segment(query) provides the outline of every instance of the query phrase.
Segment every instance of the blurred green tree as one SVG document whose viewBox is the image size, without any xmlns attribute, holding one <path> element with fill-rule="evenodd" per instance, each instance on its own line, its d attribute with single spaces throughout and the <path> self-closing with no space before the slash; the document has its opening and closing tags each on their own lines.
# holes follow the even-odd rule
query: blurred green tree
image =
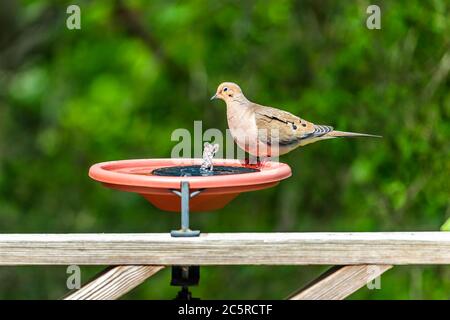
<svg viewBox="0 0 450 320">
<path fill-rule="evenodd" d="M 238 82 L 250 98 L 264 104 L 278 106 L 318 123 L 328 123 L 343 130 L 378 133 L 384 136 L 383 140 L 336 140 L 309 146 L 280 159 L 293 167 L 293 177 L 272 189 L 242 195 L 221 212 L 193 215 L 192 225 L 208 231 L 367 231 L 438 230 L 450 216 L 450 144 L 450 96 L 449 92 L 450 46 L 449 3 L 444 0 L 378 1 L 381 11 L 381 30 L 366 29 L 368 1 L 307 0 L 233 1 L 105 1 L 76 1 L 81 9 L 81 30 L 68 30 L 65 25 L 67 1 L 3 0 L 0 4 L 0 231 L 6 233 L 25 232 L 162 232 L 178 225 L 178 215 L 159 212 L 137 196 L 104 189 L 87 177 L 87 169 L 95 162 L 117 159 L 167 157 L 175 143 L 170 140 L 170 133 L 177 128 L 192 129 L 194 120 L 202 120 L 204 128 L 227 129 L 223 105 L 210 103 L 208 98 L 222 80 Z M 282 298 L 324 269 L 316 267 L 209 267 L 203 269 L 201 285 L 193 293 L 205 298 Z M 383 276 L 382 290 L 361 290 L 353 298 L 450 298 L 450 271 L 448 267 L 397 267 Z M 0 268 L 0 298 L 56 298 L 65 292 L 65 269 L 34 267 L 30 268 Z M 164 271 L 152 281 L 130 294 L 128 298 L 172 298 L 177 290 L 168 286 L 168 272 Z M 99 269 L 85 267 L 83 271 L 83 281 Z"/>
</svg>

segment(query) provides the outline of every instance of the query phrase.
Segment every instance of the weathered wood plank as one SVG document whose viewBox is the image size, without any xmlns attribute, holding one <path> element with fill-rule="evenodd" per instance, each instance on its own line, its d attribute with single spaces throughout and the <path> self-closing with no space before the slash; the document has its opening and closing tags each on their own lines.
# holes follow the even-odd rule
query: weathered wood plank
<svg viewBox="0 0 450 320">
<path fill-rule="evenodd" d="M 150 277 L 164 268 L 163 266 L 153 266 L 145 265 L 141 266 L 137 265 L 124 265 L 120 266 L 109 267 L 98 275 L 92 280 L 77 290 L 71 292 L 62 298 L 65 300 L 114 300 L 119 298 L 133 289 Z"/>
<path fill-rule="evenodd" d="M 288 300 L 340 300 L 344 299 L 391 268 L 391 265 L 353 265 L 349 266 L 338 266 L 332 268 L 304 288 L 290 296 Z"/>
<path fill-rule="evenodd" d="M 0 234 L 0 265 L 67 265 L 71 264 L 88 265 L 260 265 L 338 265 L 371 264 L 450 264 L 450 232 L 395 232 L 393 233 L 223 233 L 203 234 L 199 237 L 187 238 L 172 238 L 168 233 L 146 234 Z"/>
</svg>

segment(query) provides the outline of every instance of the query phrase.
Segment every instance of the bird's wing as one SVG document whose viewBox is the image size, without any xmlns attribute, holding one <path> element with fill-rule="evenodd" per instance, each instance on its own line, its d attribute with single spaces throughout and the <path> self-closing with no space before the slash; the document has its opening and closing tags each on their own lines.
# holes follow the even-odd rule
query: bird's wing
<svg viewBox="0 0 450 320">
<path fill-rule="evenodd" d="M 323 126 L 317 126 L 312 123 L 307 121 L 288 112 L 274 108 L 257 105 L 255 103 L 254 108 L 256 123 L 258 130 L 258 136 L 260 140 L 269 144 L 273 143 L 275 138 L 280 145 L 287 145 L 294 144 L 303 139 L 318 136 L 325 134 L 333 129 L 331 127 Z"/>
</svg>

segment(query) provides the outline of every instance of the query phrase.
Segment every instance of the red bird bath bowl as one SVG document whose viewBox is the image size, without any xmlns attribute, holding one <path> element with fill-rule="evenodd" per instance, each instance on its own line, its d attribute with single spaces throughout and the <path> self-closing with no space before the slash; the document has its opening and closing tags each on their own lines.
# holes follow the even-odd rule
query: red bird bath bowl
<svg viewBox="0 0 450 320">
<path fill-rule="evenodd" d="M 193 236 L 198 235 L 198 231 L 193 233 L 188 227 L 189 211 L 210 211 L 222 208 L 242 192 L 260 190 L 277 185 L 279 181 L 291 177 L 291 170 L 289 166 L 283 163 L 275 162 L 266 162 L 257 168 L 245 166 L 238 160 L 226 159 L 213 159 L 214 168 L 211 174 L 203 173 L 199 169 L 203 159 L 142 159 L 105 162 L 93 165 L 89 171 L 89 177 L 100 182 L 107 187 L 123 191 L 139 193 L 157 208 L 166 211 L 173 211 L 185 213 L 185 222 L 180 233 L 172 232 L 172 236 Z"/>
</svg>

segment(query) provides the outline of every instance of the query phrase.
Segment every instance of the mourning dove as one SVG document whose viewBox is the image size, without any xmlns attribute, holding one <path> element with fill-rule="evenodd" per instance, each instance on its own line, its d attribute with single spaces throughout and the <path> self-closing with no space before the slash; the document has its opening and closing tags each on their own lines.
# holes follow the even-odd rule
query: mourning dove
<svg viewBox="0 0 450 320">
<path fill-rule="evenodd" d="M 237 84 L 230 82 L 225 82 L 220 84 L 215 95 L 211 99 L 221 99 L 226 102 L 228 126 L 235 141 L 239 147 L 254 156 L 261 158 L 282 155 L 287 153 L 299 147 L 322 140 L 340 137 L 381 137 L 375 135 L 338 131 L 334 130 L 333 127 L 324 125 L 316 125 L 290 113 L 276 108 L 259 105 L 248 100 L 244 95 L 241 89 Z"/>
</svg>

